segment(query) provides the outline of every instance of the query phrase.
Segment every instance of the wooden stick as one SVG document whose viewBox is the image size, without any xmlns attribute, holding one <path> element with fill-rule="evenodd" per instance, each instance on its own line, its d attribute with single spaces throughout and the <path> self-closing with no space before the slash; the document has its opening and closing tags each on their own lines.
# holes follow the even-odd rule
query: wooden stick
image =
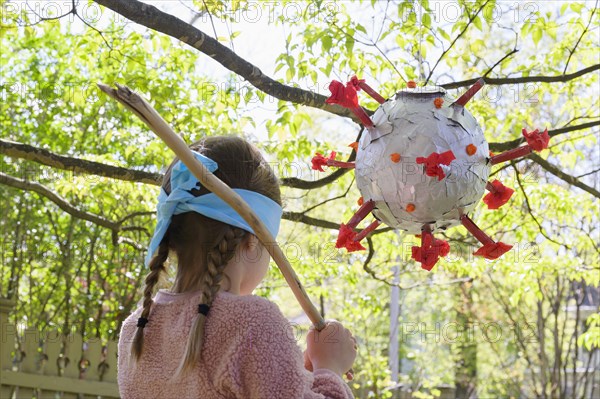
<svg viewBox="0 0 600 399">
<path fill-rule="evenodd" d="M 101 83 L 97 84 L 101 90 L 133 112 L 171 148 L 176 155 L 188 168 L 200 182 L 206 188 L 218 196 L 233 208 L 253 229 L 257 237 L 264 245 L 281 271 L 285 279 L 292 290 L 302 308 L 317 330 L 322 330 L 325 326 L 325 322 L 311 301 L 288 260 L 269 231 L 245 201 L 233 190 L 213 174 L 200 162 L 196 159 L 186 143 L 172 129 L 148 102 L 126 86 L 117 85 L 117 90 Z"/>
</svg>

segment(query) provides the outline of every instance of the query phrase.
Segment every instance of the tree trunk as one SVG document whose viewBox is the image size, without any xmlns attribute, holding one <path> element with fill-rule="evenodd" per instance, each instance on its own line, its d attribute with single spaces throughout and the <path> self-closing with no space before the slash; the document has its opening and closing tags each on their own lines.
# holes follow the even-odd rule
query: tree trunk
<svg viewBox="0 0 600 399">
<path fill-rule="evenodd" d="M 464 399 L 469 398 L 475 394 L 477 387 L 477 345 L 474 334 L 470 333 L 470 329 L 473 325 L 472 300 L 471 289 L 472 283 L 467 282 L 460 285 L 457 307 L 457 322 L 459 327 L 463 330 L 456 345 L 455 370 L 455 399 Z"/>
</svg>

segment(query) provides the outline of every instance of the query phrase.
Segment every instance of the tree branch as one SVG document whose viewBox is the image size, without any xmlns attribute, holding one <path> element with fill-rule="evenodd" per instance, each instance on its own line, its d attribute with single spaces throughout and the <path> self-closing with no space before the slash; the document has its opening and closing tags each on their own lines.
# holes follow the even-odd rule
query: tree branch
<svg viewBox="0 0 600 399">
<path fill-rule="evenodd" d="M 584 124 L 569 126 L 551 130 L 548 131 L 549 136 L 552 137 L 569 132 L 574 131 L 582 130 L 596 126 L 600 126 L 600 120 L 596 120 L 596 121 L 584 123 Z M 515 148 L 524 142 L 526 140 L 522 137 L 506 142 L 497 142 L 489 143 L 489 147 L 490 151 L 499 152 L 506 151 Z"/>
<path fill-rule="evenodd" d="M 539 155 L 535 153 L 530 153 L 529 158 L 538 164 L 544 169 L 549 172 L 568 183 L 581 189 L 591 194 L 597 198 L 600 198 L 600 192 L 594 188 L 587 185 L 579 180 L 573 176 L 566 173 L 539 156 Z"/>
<path fill-rule="evenodd" d="M 282 217 L 284 219 L 289 220 L 295 222 L 300 222 L 308 225 L 325 228 L 338 231 L 341 224 L 337 222 L 333 222 L 308 216 L 303 213 L 299 212 L 284 211 Z M 369 234 L 371 236 L 384 233 L 393 230 L 391 227 L 386 227 L 384 228 L 378 229 Z"/>
<path fill-rule="evenodd" d="M 90 174 L 126 181 L 135 182 L 160 186 L 163 176 L 162 174 L 142 171 L 122 167 L 118 167 L 88 160 L 60 155 L 44 149 L 39 148 L 29 145 L 8 140 L 0 139 L 0 154 L 16 158 L 29 160 L 44 165 L 58 169 L 71 171 L 75 173 Z M 301 189 L 308 190 L 322 187 L 335 181 L 349 171 L 349 169 L 341 168 L 323 178 L 313 181 L 303 180 L 295 177 L 281 178 L 281 185 Z M 349 162 L 354 161 L 356 155 L 354 151 L 346 161 Z"/>
<path fill-rule="evenodd" d="M 259 90 L 278 99 L 321 109 L 334 114 L 358 120 L 349 110 L 338 105 L 332 105 L 325 103 L 326 97 L 320 94 L 294 87 L 288 86 L 276 81 L 263 73 L 259 68 L 247 61 L 213 38 L 177 17 L 164 12 L 151 5 L 135 0 L 95 0 L 95 2 L 108 8 L 134 22 L 172 37 L 209 56 L 231 71 L 242 77 Z"/>
<path fill-rule="evenodd" d="M 329 198 L 311 206 L 303 211 L 302 213 L 305 214 L 316 208 L 321 206 L 329 202 L 346 197 L 346 196 L 352 187 L 353 184 L 355 180 L 355 178 L 353 178 L 344 193 L 334 197 L 330 198 Z"/>
<path fill-rule="evenodd" d="M 327 97 L 320 94 L 282 84 L 267 76 L 257 67 L 236 54 L 231 50 L 200 30 L 181 20 L 152 6 L 136 0 L 95 0 L 95 2 L 102 5 L 127 18 L 134 22 L 165 34 L 183 42 L 214 59 L 226 68 L 242 77 L 259 90 L 278 99 L 312 107 L 326 111 L 339 116 L 347 117 L 359 122 L 350 111 L 338 105 L 332 105 L 325 103 Z M 594 71 L 600 69 L 600 63 L 574 73 L 555 76 L 532 76 L 512 78 L 486 78 L 486 85 L 499 85 L 532 82 L 565 82 Z M 471 86 L 478 78 L 444 84 L 440 86 L 448 89 Z M 373 111 L 367 111 L 370 115 Z"/>
<path fill-rule="evenodd" d="M 116 232 L 120 230 L 121 226 L 120 224 L 91 213 L 78 209 L 58 194 L 52 191 L 46 187 L 40 184 L 9 176 L 3 173 L 0 173 L 0 184 L 6 185 L 23 190 L 35 192 L 42 196 L 47 198 L 56 204 L 60 208 L 66 212 L 80 219 L 86 220 Z"/>
<path fill-rule="evenodd" d="M 482 75 L 482 77 L 486 79 L 486 84 L 487 82 L 487 76 L 500 64 L 505 60 L 512 56 L 514 54 L 518 52 L 519 50 L 515 47 L 513 50 L 505 55 L 499 60 Z"/>
<path fill-rule="evenodd" d="M 308 225 L 330 229 L 334 230 L 338 230 L 340 226 L 339 223 L 323 220 L 311 217 L 299 212 L 284 211 L 282 217 L 284 219 L 296 222 L 300 222 L 304 223 Z"/>
<path fill-rule="evenodd" d="M 351 169 L 343 168 L 339 168 L 329 175 L 323 178 L 317 180 L 311 181 L 301 179 L 293 177 L 287 178 L 282 178 L 280 183 L 284 186 L 301 189 L 308 190 L 322 187 L 327 185 L 335 181 L 348 172 Z M 353 161 L 355 157 L 351 156 L 347 162 Z"/>
<path fill-rule="evenodd" d="M 545 76 L 541 75 L 533 76 L 526 76 L 510 78 L 485 78 L 486 85 L 502 85 L 535 82 L 553 83 L 556 82 L 566 82 L 600 69 L 600 64 L 597 64 L 573 73 L 551 76 Z M 474 78 L 466 80 L 438 85 L 446 89 L 451 89 L 471 86 L 480 78 Z"/>
<path fill-rule="evenodd" d="M 27 191 L 32 191 L 54 202 L 59 208 L 73 216 L 80 219 L 89 221 L 100 226 L 110 229 L 115 234 L 126 229 L 130 231 L 133 227 L 122 228 L 122 223 L 133 217 L 143 215 L 154 214 L 154 212 L 137 212 L 126 217 L 117 222 L 111 221 L 95 214 L 80 210 L 58 194 L 39 183 L 31 182 L 0 173 L 0 184 L 2 184 Z M 307 216 L 302 213 L 292 212 L 284 212 L 282 218 L 290 221 L 299 222 L 309 225 L 335 230 L 339 230 L 339 223 L 328 221 Z M 380 234 L 391 230 L 391 228 L 383 228 L 375 231 L 370 234 Z M 136 244 L 129 241 L 126 242 L 132 245 Z M 119 240 L 124 242 L 126 240 Z"/>
<path fill-rule="evenodd" d="M 569 63 L 579 44 L 584 36 L 588 31 L 590 25 L 593 20 L 593 17 L 597 9 L 598 4 L 598 0 L 597 0 L 595 5 L 590 16 L 590 18 L 587 25 L 578 39 L 574 46 L 570 51 L 569 49 L 569 55 L 564 68 L 563 73 L 564 74 L 565 74 L 568 68 Z"/>
<path fill-rule="evenodd" d="M 461 31 L 450 44 L 448 48 L 444 50 L 434 65 L 429 74 L 424 84 L 427 85 L 435 70 L 438 65 L 444 57 L 451 49 L 454 45 L 463 35 L 467 30 L 474 20 L 487 4 L 490 1 L 488 0 L 477 10 L 477 12 L 471 16 L 465 26 Z"/>
<path fill-rule="evenodd" d="M 40 164 L 59 169 L 71 171 L 75 173 L 91 174 L 121 180 L 156 185 L 160 185 L 162 181 L 162 174 L 135 170 L 122 167 L 118 167 L 92 161 L 60 155 L 47 150 L 35 147 L 30 145 L 2 139 L 0 139 L 0 153 L 12 157 L 29 160 Z"/>
<path fill-rule="evenodd" d="M 566 243 L 562 243 L 555 240 L 546 234 L 546 232 L 537 218 L 534 214 L 530 203 L 529 198 L 522 183 L 519 170 L 516 168 L 515 164 L 511 162 L 511 164 L 515 172 L 515 176 L 520 189 L 524 197 L 525 202 L 527 211 L 534 221 L 538 228 L 538 231 L 548 240 L 558 245 L 566 248 L 567 249 L 571 249 Z"/>
</svg>

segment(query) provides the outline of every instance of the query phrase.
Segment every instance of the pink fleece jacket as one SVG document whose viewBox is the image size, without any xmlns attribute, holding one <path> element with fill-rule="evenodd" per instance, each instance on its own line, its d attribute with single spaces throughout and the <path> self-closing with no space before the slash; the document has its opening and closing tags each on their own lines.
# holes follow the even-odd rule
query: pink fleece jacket
<svg viewBox="0 0 600 399">
<path fill-rule="evenodd" d="M 302 353 L 296 342 L 293 329 L 276 305 L 263 298 L 255 296 L 239 296 L 220 291 L 214 300 L 206 322 L 203 351 L 203 359 L 191 374 L 180 380 L 173 380 L 174 372 L 179 365 L 193 320 L 196 316 L 200 292 L 176 294 L 161 290 L 157 293 L 145 330 L 143 351 L 140 361 L 134 365 L 129 360 L 129 354 L 141 308 L 137 310 L 127 318 L 121 330 L 118 348 L 118 381 L 121 396 L 126 399 L 242 398 L 246 399 L 337 398 L 354 398 L 349 388 L 342 378 L 330 370 L 322 369 L 311 372 L 305 370 Z"/>
</svg>

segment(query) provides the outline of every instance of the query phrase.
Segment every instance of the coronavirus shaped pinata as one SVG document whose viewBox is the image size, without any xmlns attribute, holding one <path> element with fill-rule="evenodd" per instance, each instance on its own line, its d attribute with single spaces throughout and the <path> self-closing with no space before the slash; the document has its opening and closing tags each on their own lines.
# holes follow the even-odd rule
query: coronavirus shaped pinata
<svg viewBox="0 0 600 399">
<path fill-rule="evenodd" d="M 514 191 L 496 180 L 488 183 L 491 167 L 495 164 L 527 155 L 533 150 L 540 151 L 548 146 L 549 137 L 546 129 L 543 133 L 522 131 L 527 144 L 498 155 L 491 154 L 481 127 L 465 106 L 485 83 L 480 78 L 470 89 L 455 101 L 441 87 L 419 87 L 413 82 L 409 82 L 407 87 L 386 100 L 363 81 L 354 76 L 346 85 L 334 80 L 330 85 L 331 95 L 326 102 L 341 105 L 351 110 L 361 121 L 365 128 L 358 142 L 350 144 L 356 152 L 356 162 L 335 161 L 335 151 L 326 157 L 318 153 L 312 160 L 312 168 L 323 172 L 323 166 L 354 168 L 358 188 L 362 196 L 359 200 L 360 207 L 348 223 L 341 224 L 336 246 L 346 248 L 349 252 L 365 249 L 359 242 L 381 223 L 421 236 L 421 246 L 412 246 L 412 258 L 421 263 L 424 269 L 431 270 L 440 257 L 448 255 L 450 248 L 447 242 L 433 237 L 434 233 L 461 224 L 483 245 L 473 254 L 495 260 L 513 247 L 493 240 L 477 227 L 469 216 L 487 191 L 483 199 L 489 209 L 497 209 L 509 200 Z M 359 106 L 357 93 L 362 89 L 381 104 L 371 117 Z M 354 229 L 370 212 L 376 219 L 359 233 Z"/>
</svg>

